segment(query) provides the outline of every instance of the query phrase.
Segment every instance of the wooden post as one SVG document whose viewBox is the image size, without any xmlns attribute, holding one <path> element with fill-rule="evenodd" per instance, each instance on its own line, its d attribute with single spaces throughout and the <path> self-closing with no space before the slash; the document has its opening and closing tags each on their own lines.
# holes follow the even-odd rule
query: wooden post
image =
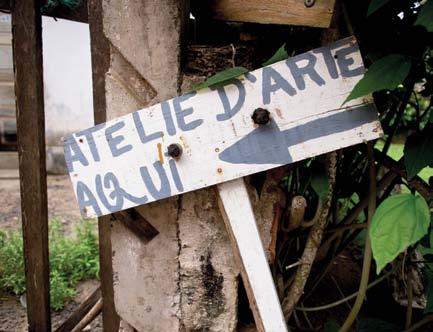
<svg viewBox="0 0 433 332">
<path fill-rule="evenodd" d="M 47 196 L 45 147 L 44 107 L 42 57 L 42 47 L 40 1 L 35 0 L 23 1 L 13 1 L 12 14 L 13 49 L 15 77 L 15 83 L 19 163 L 22 216 L 25 262 L 27 297 L 27 310 L 29 331 L 51 331 L 50 312 L 49 279 Z"/>
<path fill-rule="evenodd" d="M 92 68 L 93 90 L 93 100 L 95 124 L 106 122 L 105 76 L 105 74 L 108 70 L 110 53 L 109 44 L 103 33 L 102 2 L 97 0 L 88 0 L 88 13 L 91 43 Z M 114 302 L 112 256 L 111 233 L 111 223 L 110 216 L 98 217 L 99 243 L 100 269 L 101 291 L 103 302 L 102 312 L 104 332 L 118 332 L 120 320 L 115 309 Z"/>
</svg>

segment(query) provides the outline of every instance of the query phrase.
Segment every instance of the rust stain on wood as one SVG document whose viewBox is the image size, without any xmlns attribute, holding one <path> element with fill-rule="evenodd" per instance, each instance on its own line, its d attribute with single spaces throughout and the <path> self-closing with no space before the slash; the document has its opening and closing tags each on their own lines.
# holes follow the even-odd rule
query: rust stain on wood
<svg viewBox="0 0 433 332">
<path fill-rule="evenodd" d="M 157 143 L 158 155 L 159 160 L 162 165 L 164 162 L 164 160 L 162 150 L 162 145 L 161 143 Z"/>
</svg>

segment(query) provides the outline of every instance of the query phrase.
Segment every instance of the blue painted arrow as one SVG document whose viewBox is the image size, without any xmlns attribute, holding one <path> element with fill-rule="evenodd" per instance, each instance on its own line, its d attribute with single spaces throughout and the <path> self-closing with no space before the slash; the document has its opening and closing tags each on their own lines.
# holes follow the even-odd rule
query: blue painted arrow
<svg viewBox="0 0 433 332">
<path fill-rule="evenodd" d="M 333 134 L 350 130 L 360 126 L 377 120 L 377 114 L 375 109 L 370 105 L 363 105 L 352 109 L 325 117 L 316 119 L 289 129 L 281 131 L 277 124 L 273 121 L 268 125 L 258 127 L 235 143 L 221 152 L 218 159 L 233 164 L 287 164 L 293 161 L 288 149 L 288 147 L 313 139 L 327 136 Z"/>
</svg>

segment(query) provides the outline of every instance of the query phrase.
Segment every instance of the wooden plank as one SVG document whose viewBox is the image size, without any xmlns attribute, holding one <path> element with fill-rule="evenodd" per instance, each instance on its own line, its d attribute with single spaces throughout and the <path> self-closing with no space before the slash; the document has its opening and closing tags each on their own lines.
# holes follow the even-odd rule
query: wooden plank
<svg viewBox="0 0 433 332">
<path fill-rule="evenodd" d="M 260 332 L 270 331 L 279 332 L 287 331 L 285 320 L 283 315 L 278 297 L 260 237 L 244 180 L 242 178 L 226 182 L 218 185 L 219 203 L 221 212 L 232 243 L 235 258 L 238 264 L 241 268 L 241 274 L 255 320 L 257 329 Z"/>
<path fill-rule="evenodd" d="M 352 37 L 255 71 L 233 80 L 231 84 L 215 89 L 203 89 L 124 116 L 65 138 L 65 157 L 82 214 L 88 217 L 106 214 L 234 179 L 380 137 L 382 132 L 375 109 L 370 98 L 354 100 L 342 106 L 347 96 L 363 75 L 364 69 L 356 41 Z M 259 107 L 265 108 L 270 112 L 271 122 L 260 127 L 252 121 L 253 111 Z M 181 158 L 173 158 L 166 155 L 170 144 L 177 144 L 184 150 Z"/>
<path fill-rule="evenodd" d="M 89 25 L 91 44 L 92 70 L 93 94 L 94 120 L 96 124 L 106 122 L 105 76 L 109 68 L 110 50 L 110 46 L 103 33 L 102 2 L 99 0 L 88 0 Z M 102 314 L 103 322 L 103 327 L 105 332 L 117 332 L 119 329 L 120 319 L 115 309 L 114 300 L 113 275 L 112 258 L 111 227 L 111 221 L 109 216 L 98 218 L 99 244 L 100 270 L 101 290 L 103 302 Z"/>
<path fill-rule="evenodd" d="M 41 16 L 39 11 L 40 2 L 35 0 L 27 1 L 14 1 L 12 11 L 13 50 L 15 73 L 15 84 L 18 144 L 21 200 L 26 279 L 27 313 L 29 331 L 51 331 L 50 311 L 48 237 L 47 192 L 45 156 L 44 96 L 43 89 Z"/>
<path fill-rule="evenodd" d="M 68 332 L 72 330 L 87 314 L 95 305 L 101 297 L 100 287 L 97 287 L 74 311 L 56 330 L 56 332 Z"/>
<path fill-rule="evenodd" d="M 82 332 L 83 329 L 88 325 L 99 315 L 102 310 L 103 306 L 103 302 L 101 298 L 99 298 L 97 302 L 89 311 L 78 324 L 71 332 Z"/>
<path fill-rule="evenodd" d="M 158 230 L 151 225 L 146 219 L 142 217 L 140 213 L 133 209 L 130 209 L 113 213 L 113 217 L 120 221 L 128 228 L 139 238 L 145 243 L 149 242 L 149 241 L 159 234 Z"/>
<path fill-rule="evenodd" d="M 333 14 L 335 0 L 316 0 L 311 7 L 307 7 L 304 0 L 269 0 L 265 1 L 259 0 L 212 0 L 202 3 L 200 1 L 200 6 L 208 7 L 212 13 L 214 18 L 224 20 L 246 22 L 252 22 L 270 24 L 283 24 L 328 28 Z"/>
</svg>

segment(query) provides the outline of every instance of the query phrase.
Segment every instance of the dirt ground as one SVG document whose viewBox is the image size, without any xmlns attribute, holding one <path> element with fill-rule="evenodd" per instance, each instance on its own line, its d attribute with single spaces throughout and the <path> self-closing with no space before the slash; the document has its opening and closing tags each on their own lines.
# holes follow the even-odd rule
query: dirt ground
<svg viewBox="0 0 433 332">
<path fill-rule="evenodd" d="M 64 227 L 66 234 L 72 234 L 74 226 L 81 218 L 68 175 L 54 176 L 50 175 L 47 180 L 49 220 L 56 218 L 60 220 Z M 19 185 L 19 175 L 17 170 L 0 170 L 0 231 L 7 231 L 15 230 L 21 228 L 20 196 Z M 0 332 L 10 332 L 15 331 L 19 332 L 27 330 L 26 310 L 22 305 L 19 297 L 10 294 L 2 293 L 0 289 Z M 89 280 L 79 284 L 76 297 L 62 310 L 57 312 L 52 312 L 52 325 L 54 329 L 62 323 L 87 296 L 97 287 L 98 281 L 94 280 Z M 88 326 L 87 331 L 93 331 L 98 332 L 102 331 L 102 325 L 100 316 Z"/>
<path fill-rule="evenodd" d="M 59 218 L 67 232 L 73 231 L 73 224 L 81 219 L 77 203 L 72 189 L 72 185 L 67 175 L 49 175 L 47 182 L 49 220 L 55 218 Z M 6 170 L 0 169 L 0 229 L 6 231 L 21 228 L 21 217 L 19 177 L 18 170 Z"/>
</svg>

